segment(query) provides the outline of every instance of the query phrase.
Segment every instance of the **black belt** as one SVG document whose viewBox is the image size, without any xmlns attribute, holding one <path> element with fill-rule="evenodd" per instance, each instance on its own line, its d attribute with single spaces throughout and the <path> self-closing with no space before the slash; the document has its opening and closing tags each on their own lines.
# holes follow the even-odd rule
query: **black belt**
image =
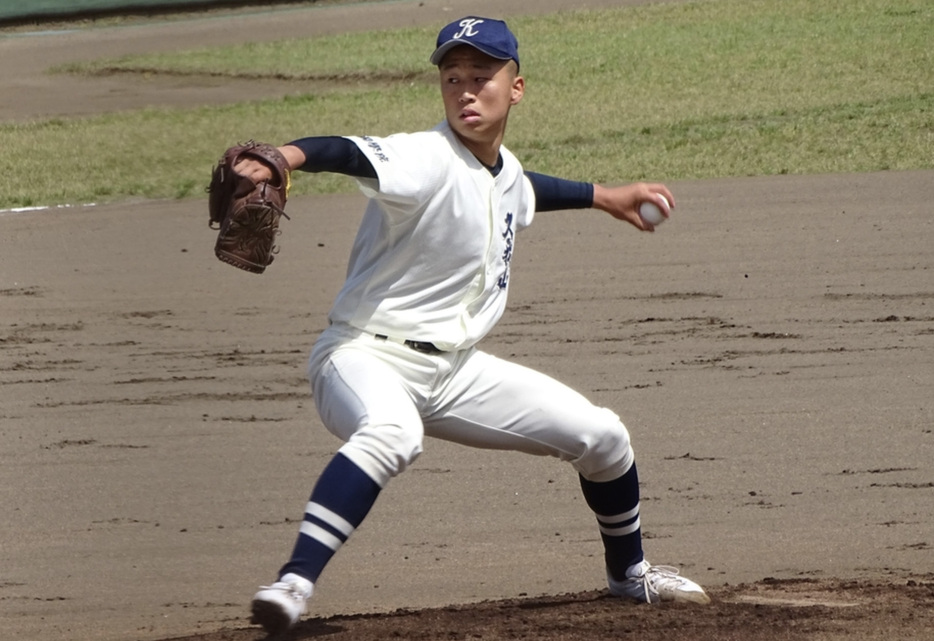
<svg viewBox="0 0 934 641">
<path fill-rule="evenodd" d="M 412 349 L 421 353 L 432 354 L 440 354 L 444 352 L 432 343 L 424 341 L 404 340 L 402 341 L 393 341 L 395 342 L 399 342 Z M 390 338 L 387 335 L 375 334 L 376 339 L 387 340 Z"/>
</svg>

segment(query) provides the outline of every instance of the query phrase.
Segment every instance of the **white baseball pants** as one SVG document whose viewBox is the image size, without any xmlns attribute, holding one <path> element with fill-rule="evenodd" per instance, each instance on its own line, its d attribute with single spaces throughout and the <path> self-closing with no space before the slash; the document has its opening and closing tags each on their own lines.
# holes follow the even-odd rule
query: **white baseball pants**
<svg viewBox="0 0 934 641">
<path fill-rule="evenodd" d="M 587 481 L 604 482 L 617 479 L 628 471 L 634 459 L 628 432 L 616 414 L 607 409 L 595 406 L 579 393 L 543 373 L 496 357 L 475 348 L 440 354 L 424 354 L 393 340 L 386 340 L 343 325 L 333 325 L 320 336 L 309 359 L 309 376 L 317 409 L 326 428 L 346 443 L 339 450 L 382 487 L 413 462 L 422 451 L 425 435 L 479 448 L 512 450 L 538 455 L 550 455 L 569 462 Z"/>
</svg>

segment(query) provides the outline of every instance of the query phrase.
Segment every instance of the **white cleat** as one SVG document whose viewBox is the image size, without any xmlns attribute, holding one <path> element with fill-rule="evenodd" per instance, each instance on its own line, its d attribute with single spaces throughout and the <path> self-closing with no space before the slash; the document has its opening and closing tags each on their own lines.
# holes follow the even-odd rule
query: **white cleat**
<svg viewBox="0 0 934 641">
<path fill-rule="evenodd" d="M 653 566 L 646 561 L 628 570 L 629 578 L 618 581 L 608 575 L 609 590 L 612 595 L 626 598 L 645 603 L 656 603 L 664 601 L 689 602 L 700 604 L 710 604 L 710 598 L 700 585 L 679 575 L 679 569 L 668 566 Z"/>
<path fill-rule="evenodd" d="M 295 626 L 306 611 L 306 602 L 311 597 L 313 590 L 313 584 L 303 577 L 290 573 L 283 576 L 276 582 L 269 586 L 262 586 L 253 598 L 251 609 L 252 614 L 251 623 L 261 625 L 269 635 L 277 635 L 285 632 Z"/>
</svg>

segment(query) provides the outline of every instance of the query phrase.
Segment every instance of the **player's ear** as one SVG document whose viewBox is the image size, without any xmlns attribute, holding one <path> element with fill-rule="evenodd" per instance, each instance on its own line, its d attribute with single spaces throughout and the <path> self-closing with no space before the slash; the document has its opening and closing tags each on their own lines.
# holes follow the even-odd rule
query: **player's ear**
<svg viewBox="0 0 934 641">
<path fill-rule="evenodd" d="M 515 105 L 519 103 L 524 95 L 525 84 L 524 77 L 516 75 L 512 82 L 510 104 Z"/>
</svg>

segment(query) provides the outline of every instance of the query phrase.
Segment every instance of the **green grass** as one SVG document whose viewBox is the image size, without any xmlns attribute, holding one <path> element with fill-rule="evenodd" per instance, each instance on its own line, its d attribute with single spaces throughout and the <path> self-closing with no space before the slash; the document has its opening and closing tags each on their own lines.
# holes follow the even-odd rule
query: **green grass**
<svg viewBox="0 0 934 641">
<path fill-rule="evenodd" d="M 309 39 L 289 39 L 272 42 L 256 42 L 233 46 L 197 49 L 178 53 L 154 54 L 63 65 L 57 71 L 89 73 L 136 72 L 225 76 L 234 77 L 270 77 L 295 80 L 364 79 L 397 79 L 424 75 L 431 70 L 427 61 L 436 33 L 436 29 L 417 29 L 345 34 Z"/>
<path fill-rule="evenodd" d="M 648 178 L 663 180 L 728 176 L 934 168 L 934 4 L 925 0 L 706 0 L 697 2 L 510 19 L 519 39 L 528 93 L 511 117 L 506 143 L 530 169 L 580 179 L 617 182 Z M 443 117 L 435 76 L 427 61 L 438 26 L 98 61 L 66 70 L 71 73 L 141 73 L 283 78 L 295 83 L 297 96 L 213 108 L 144 110 L 85 119 L 66 119 L 0 126 L 5 150 L 0 165 L 7 178 L 0 186 L 0 207 L 125 199 L 201 197 L 212 165 L 226 146 L 250 138 L 278 142 L 315 134 L 383 134 L 431 127 Z M 344 177 L 300 174 L 295 179 L 294 194 L 354 190 L 353 182 Z"/>
</svg>

